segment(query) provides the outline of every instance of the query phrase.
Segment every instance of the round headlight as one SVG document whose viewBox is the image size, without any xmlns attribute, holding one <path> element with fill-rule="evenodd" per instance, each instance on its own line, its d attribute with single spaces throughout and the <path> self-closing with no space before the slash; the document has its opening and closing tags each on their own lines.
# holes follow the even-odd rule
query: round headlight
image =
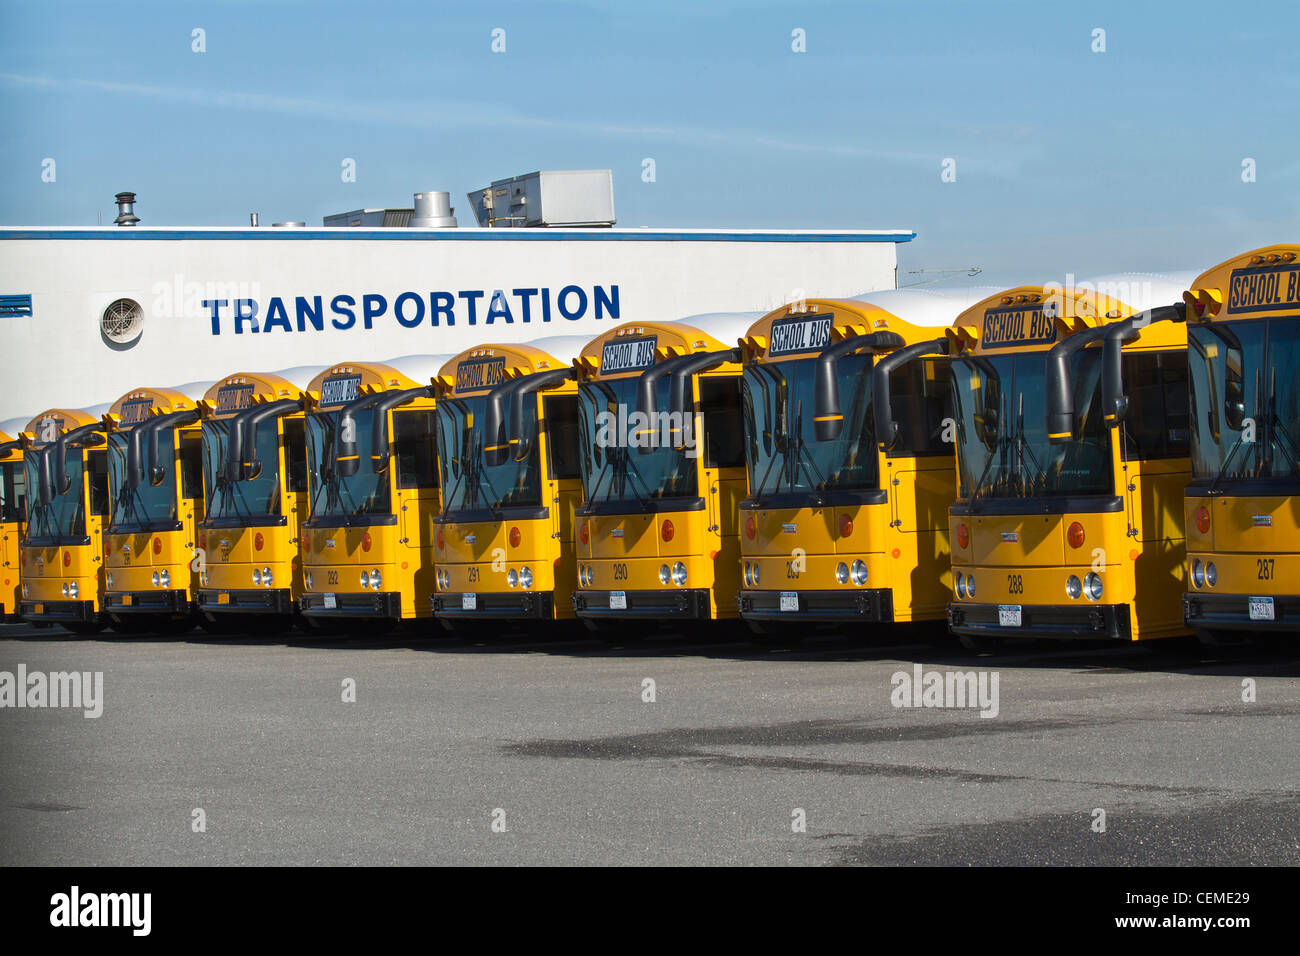
<svg viewBox="0 0 1300 956">
<path fill-rule="evenodd" d="M 851 575 L 853 582 L 860 587 L 866 583 L 868 575 L 868 569 L 866 563 L 860 559 L 856 559 L 853 563 L 851 569 Z"/>
<path fill-rule="evenodd" d="M 955 589 L 958 597 L 962 598 L 966 597 L 965 579 L 961 571 L 955 572 Z"/>
<path fill-rule="evenodd" d="M 973 575 L 968 574 L 966 578 L 966 584 L 967 594 L 969 598 L 974 599 L 976 592 L 976 587 Z"/>
<path fill-rule="evenodd" d="M 208 573 L 205 569 L 200 571 L 200 582 L 201 586 L 207 586 L 208 582 Z"/>
<path fill-rule="evenodd" d="M 160 578 L 159 573 L 155 571 L 151 576 L 151 582 L 153 586 L 158 587 L 160 584 Z"/>
<path fill-rule="evenodd" d="M 1076 599 L 1080 597 L 1082 593 L 1082 583 L 1076 575 L 1071 575 L 1067 578 L 1066 587 L 1067 596 L 1072 599 Z"/>
<path fill-rule="evenodd" d="M 525 589 L 531 588 L 533 581 L 533 574 L 530 568 L 525 566 L 520 569 L 519 579 L 522 587 Z"/>
<path fill-rule="evenodd" d="M 1204 568 L 1200 559 L 1195 559 L 1192 563 L 1191 574 L 1194 585 L 1198 589 L 1203 587 L 1205 583 L 1205 579 Z"/>
<path fill-rule="evenodd" d="M 306 571 L 304 575 L 304 583 L 307 590 L 312 590 L 313 586 L 313 575 L 311 571 Z"/>
<path fill-rule="evenodd" d="M 79 593 L 79 586 L 78 582 L 74 581 L 69 584 L 69 593 L 72 598 L 77 598 Z"/>
<path fill-rule="evenodd" d="M 111 571 L 106 574 L 106 586 L 111 589 L 113 586 L 113 575 Z M 206 572 L 203 573 L 206 574 Z"/>
<path fill-rule="evenodd" d="M 1085 591 L 1089 599 L 1095 601 L 1100 599 L 1103 591 L 1102 577 L 1094 572 L 1089 572 L 1086 576 L 1084 580 Z"/>
<path fill-rule="evenodd" d="M 1205 569 L 1205 575 L 1207 583 L 1210 587 L 1214 587 L 1217 583 L 1217 568 L 1213 562 L 1207 562 Z"/>
<path fill-rule="evenodd" d="M 69 585 L 65 582 L 62 586 L 62 594 L 65 598 L 69 596 Z"/>
<path fill-rule="evenodd" d="M 507 574 L 507 580 L 508 586 L 512 588 L 517 586 L 518 582 L 518 572 L 514 569 L 510 569 Z"/>
<path fill-rule="evenodd" d="M 360 574 L 360 584 L 363 589 L 369 589 L 370 585 L 370 572 L 364 569 Z M 255 580 L 259 573 L 255 571 Z"/>
<path fill-rule="evenodd" d="M 751 566 L 747 561 L 743 566 L 743 582 L 745 586 L 752 586 L 752 577 Z"/>
<path fill-rule="evenodd" d="M 262 582 L 264 586 L 269 587 L 273 586 L 273 575 L 272 570 L 268 567 L 264 567 L 262 570 Z"/>
<path fill-rule="evenodd" d="M 679 561 L 674 564 L 672 570 L 672 580 L 676 585 L 681 586 L 685 584 L 687 579 L 687 570 L 685 564 Z"/>
<path fill-rule="evenodd" d="M 752 568 L 752 577 L 754 586 L 758 586 L 760 579 L 760 571 L 759 566 L 756 562 Z"/>
<path fill-rule="evenodd" d="M 382 584 L 382 576 L 379 569 L 371 569 L 370 576 L 371 588 L 377 590 L 381 588 Z"/>
<path fill-rule="evenodd" d="M 252 578 L 255 585 L 261 585 L 262 581 L 262 571 L 255 567 L 252 572 Z"/>
<path fill-rule="evenodd" d="M 164 569 L 160 572 L 159 577 L 160 583 L 163 588 L 166 588 L 170 586 L 170 574 L 168 570 Z"/>
<path fill-rule="evenodd" d="M 666 585 L 670 582 L 671 574 L 669 566 L 664 563 L 659 570 L 659 577 L 661 584 Z"/>
<path fill-rule="evenodd" d="M 835 573 L 836 579 L 841 584 L 847 583 L 849 579 L 849 569 L 847 564 L 842 562 L 837 565 Z"/>
</svg>

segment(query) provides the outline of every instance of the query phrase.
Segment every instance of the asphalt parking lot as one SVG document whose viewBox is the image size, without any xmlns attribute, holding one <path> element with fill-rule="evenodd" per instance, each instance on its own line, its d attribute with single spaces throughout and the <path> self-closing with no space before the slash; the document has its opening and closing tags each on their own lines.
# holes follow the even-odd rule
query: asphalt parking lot
<svg viewBox="0 0 1300 956">
<path fill-rule="evenodd" d="M 815 636 L 796 646 L 767 648 L 669 635 L 619 646 L 571 636 L 504 635 L 488 639 L 424 634 L 323 638 L 294 633 L 260 638 L 77 636 L 17 624 L 0 628 L 0 673 L 103 672 L 102 715 L 87 718 L 83 708 L 0 708 L 0 864 L 25 864 L 955 864 L 1300 864 L 1300 644 L 1215 652 L 1153 646 L 1023 645 L 984 655 L 890 631 L 879 642 Z M 923 688 L 931 672 L 975 674 L 986 693 L 976 706 L 895 706 L 959 701 L 910 691 L 918 666 Z"/>
</svg>

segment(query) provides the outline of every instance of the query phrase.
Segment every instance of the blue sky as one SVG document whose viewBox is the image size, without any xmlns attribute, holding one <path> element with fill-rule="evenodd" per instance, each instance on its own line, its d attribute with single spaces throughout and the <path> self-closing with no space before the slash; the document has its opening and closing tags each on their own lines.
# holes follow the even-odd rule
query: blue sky
<svg viewBox="0 0 1300 956">
<path fill-rule="evenodd" d="M 620 226 L 912 229 L 919 239 L 899 251 L 902 285 L 933 277 L 908 271 L 980 266 L 992 284 L 1118 271 L 1201 270 L 1248 247 L 1300 238 L 1300 166 L 1295 105 L 1300 79 L 1287 8 L 1192 3 L 912 2 L 355 2 L 0 2 L 0 108 L 7 140 L 0 157 L 0 224 L 73 225 L 112 221 L 114 192 L 134 189 L 145 225 L 242 225 L 250 213 L 319 225 L 323 215 L 364 206 L 405 206 L 416 190 L 449 189 L 463 225 L 473 221 L 464 193 L 498 178 L 539 169 L 612 168 Z M 342 159 L 356 159 L 357 182 L 341 182 Z M 493 28 L 505 29 L 506 53 L 491 52 Z M 807 52 L 791 51 L 793 29 L 805 30 Z M 191 51 L 194 28 L 206 31 L 206 53 Z M 642 160 L 655 159 L 656 182 L 642 182 Z M 56 182 L 40 178 L 45 158 L 56 160 Z M 1245 158 L 1256 161 L 1256 182 L 1241 181 Z M 955 160 L 956 182 L 940 181 L 946 158 Z M 1105 53 L 1092 52 L 1096 28 L 1105 30 Z"/>
</svg>

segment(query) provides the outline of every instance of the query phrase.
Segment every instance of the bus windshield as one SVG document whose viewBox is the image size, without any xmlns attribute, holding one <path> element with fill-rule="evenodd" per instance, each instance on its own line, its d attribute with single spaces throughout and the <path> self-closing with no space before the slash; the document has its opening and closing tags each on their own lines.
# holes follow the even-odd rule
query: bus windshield
<svg viewBox="0 0 1300 956">
<path fill-rule="evenodd" d="M 1045 399 L 1046 351 L 1028 353 L 956 358 L 953 369 L 955 407 L 957 414 L 959 497 L 972 499 L 1113 495 L 1109 431 L 1102 420 L 1100 388 L 1102 349 L 1084 347 L 1069 357 L 1077 420 L 1074 439 L 1064 444 L 1051 444 L 1047 437 Z"/>
<path fill-rule="evenodd" d="M 365 523 L 365 516 L 391 515 L 390 468 L 378 473 L 374 470 L 371 452 L 375 417 L 373 407 L 362 407 L 353 411 L 355 445 L 358 451 L 358 470 L 351 476 L 339 475 L 335 462 L 335 439 L 343 406 L 329 411 L 317 411 L 308 416 L 306 428 L 311 500 L 311 519 L 335 519 L 344 525 Z"/>
<path fill-rule="evenodd" d="M 257 427 L 255 451 L 260 470 L 256 477 L 232 482 L 225 475 L 230 419 L 204 421 L 202 436 L 204 486 L 207 494 L 206 520 L 240 524 L 280 514 L 278 435 L 276 420 L 261 422 Z M 244 459 L 248 461 L 251 457 L 246 429 Z"/>
<path fill-rule="evenodd" d="M 524 417 L 521 437 L 528 439 L 528 451 L 523 461 L 516 462 L 511 448 L 497 465 L 486 462 L 483 451 L 485 435 L 483 424 L 486 420 L 487 395 L 464 398 L 447 397 L 438 401 L 438 459 L 444 496 L 443 512 L 449 515 L 485 510 L 495 513 L 504 507 L 541 506 L 541 484 L 536 397 L 524 401 Z"/>
<path fill-rule="evenodd" d="M 694 434 L 695 450 L 675 449 L 661 440 L 658 446 L 644 449 L 630 447 L 630 433 L 634 431 L 628 421 L 637 409 L 638 377 L 582 383 L 579 390 L 579 419 L 580 461 L 584 495 L 586 503 L 633 502 L 647 509 L 649 500 L 697 497 L 697 465 L 700 436 Z M 656 410 L 662 415 L 668 414 L 671 375 L 664 375 L 656 382 Z M 654 431 L 662 437 L 666 429 L 659 427 Z"/>
<path fill-rule="evenodd" d="M 159 447 L 164 458 L 160 463 L 167 470 L 161 483 L 153 485 L 148 475 L 136 488 L 130 487 L 127 476 L 129 432 L 112 432 L 108 436 L 109 487 L 114 495 L 108 531 L 116 532 L 159 530 L 177 523 L 177 468 L 174 460 L 175 427 L 159 429 Z M 141 445 L 146 444 L 142 436 Z"/>
<path fill-rule="evenodd" d="M 24 474 L 26 486 L 32 491 L 27 495 L 28 509 L 27 541 L 57 543 L 67 538 L 80 538 L 86 535 L 83 483 L 84 478 L 83 451 L 80 447 L 67 447 L 65 453 L 66 472 L 69 483 L 67 490 L 60 494 L 57 487 L 50 503 L 44 506 L 40 502 L 40 460 L 44 449 L 30 450 L 24 454 Z M 53 472 L 53 454 L 51 450 L 49 466 Z M 50 482 L 55 481 L 51 473 Z"/>
<path fill-rule="evenodd" d="M 1300 361 L 1300 316 L 1189 325 L 1189 374 L 1191 378 L 1192 464 L 1194 479 L 1297 479 L 1300 475 L 1300 381 L 1295 374 Z"/>
<path fill-rule="evenodd" d="M 852 354 L 839 359 L 836 367 L 843 426 L 836 439 L 816 441 L 814 388 L 817 357 L 810 357 L 746 367 L 743 378 L 747 461 L 753 497 L 759 500 L 770 494 L 816 494 L 826 491 L 874 490 L 878 484 L 878 462 L 872 414 L 871 384 L 873 361 L 871 354 Z"/>
</svg>

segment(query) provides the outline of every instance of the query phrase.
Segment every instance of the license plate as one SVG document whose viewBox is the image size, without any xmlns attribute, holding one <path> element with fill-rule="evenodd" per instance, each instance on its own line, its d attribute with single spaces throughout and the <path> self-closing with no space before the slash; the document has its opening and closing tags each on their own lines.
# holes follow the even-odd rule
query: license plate
<svg viewBox="0 0 1300 956">
<path fill-rule="evenodd" d="M 467 610 L 471 611 L 476 610 L 477 603 L 476 600 L 477 596 L 476 593 L 462 593 L 462 610 Z"/>
<path fill-rule="evenodd" d="M 222 592 L 217 595 L 217 604 L 222 605 L 228 605 L 230 602 L 230 593 Z"/>
<path fill-rule="evenodd" d="M 325 593 L 323 596 L 323 607 L 326 609 L 336 609 L 337 607 L 336 595 L 333 593 Z"/>
<path fill-rule="evenodd" d="M 609 597 L 609 608 L 615 610 L 627 610 L 627 603 L 626 592 L 622 591 L 611 591 Z"/>
<path fill-rule="evenodd" d="M 999 605 L 998 610 L 999 626 L 1004 627 L 1022 627 L 1022 607 L 1017 605 Z"/>
<path fill-rule="evenodd" d="M 1249 597 L 1249 619 L 1271 621 L 1275 619 L 1274 601 L 1273 597 Z"/>
<path fill-rule="evenodd" d="M 799 608 L 798 592 L 781 592 L 779 602 L 779 610 L 782 612 L 797 612 Z"/>
</svg>

